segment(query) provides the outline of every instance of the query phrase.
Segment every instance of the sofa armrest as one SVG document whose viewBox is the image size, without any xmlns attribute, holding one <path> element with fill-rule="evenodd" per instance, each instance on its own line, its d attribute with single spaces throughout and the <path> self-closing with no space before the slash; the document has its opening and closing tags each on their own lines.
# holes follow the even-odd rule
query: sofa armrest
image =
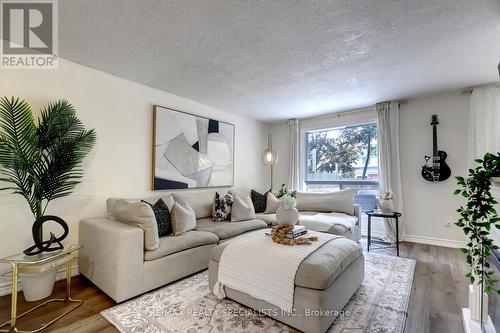
<svg viewBox="0 0 500 333">
<path fill-rule="evenodd" d="M 362 212 L 362 208 L 361 205 L 357 204 L 354 204 L 354 217 L 355 215 L 358 219 L 357 225 L 361 225 Z"/>
<path fill-rule="evenodd" d="M 142 229 L 117 221 L 106 218 L 86 218 L 79 223 L 79 238 L 83 247 L 79 252 L 79 271 L 118 303 L 122 301 L 142 293 L 143 287 L 144 245 L 144 235 Z"/>
</svg>

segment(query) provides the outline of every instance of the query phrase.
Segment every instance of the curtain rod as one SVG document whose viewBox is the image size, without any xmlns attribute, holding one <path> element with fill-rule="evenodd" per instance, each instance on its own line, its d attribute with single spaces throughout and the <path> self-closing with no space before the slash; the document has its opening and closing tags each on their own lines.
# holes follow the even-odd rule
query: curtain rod
<svg viewBox="0 0 500 333">
<path fill-rule="evenodd" d="M 324 118 L 337 116 L 338 117 L 349 114 L 352 114 L 365 111 L 369 111 L 374 110 L 374 106 L 369 106 L 371 107 L 366 107 L 357 109 L 353 109 L 344 111 L 336 112 L 332 112 L 325 114 L 311 117 L 303 118 L 298 118 L 300 121 L 316 119 L 320 119 Z"/>
<path fill-rule="evenodd" d="M 479 85 L 473 86 L 463 89 L 462 89 L 461 93 L 464 94 L 471 94 L 473 90 L 473 89 L 477 88 L 488 87 L 490 86 L 494 87 L 499 86 L 500 88 L 500 81 L 496 81 L 498 82 L 493 82 Z"/>
</svg>

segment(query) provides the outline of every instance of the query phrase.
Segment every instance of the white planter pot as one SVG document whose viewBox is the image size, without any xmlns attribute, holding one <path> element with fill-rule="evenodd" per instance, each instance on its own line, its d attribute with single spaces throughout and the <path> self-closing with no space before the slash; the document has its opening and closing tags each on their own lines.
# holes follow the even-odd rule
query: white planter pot
<svg viewBox="0 0 500 333">
<path fill-rule="evenodd" d="M 20 280 L 25 300 L 30 302 L 40 300 L 47 297 L 51 295 L 53 290 L 54 284 L 56 279 L 57 269 L 53 269 L 42 273 L 20 273 Z"/>
<path fill-rule="evenodd" d="M 379 201 L 379 205 L 382 212 L 385 213 L 389 213 L 393 212 L 393 201 L 391 200 L 380 199 Z"/>
<path fill-rule="evenodd" d="M 299 220 L 298 210 L 296 208 L 286 209 L 282 208 L 284 207 L 279 207 L 276 212 L 276 216 L 278 223 L 282 225 L 285 224 L 295 225 Z"/>
</svg>

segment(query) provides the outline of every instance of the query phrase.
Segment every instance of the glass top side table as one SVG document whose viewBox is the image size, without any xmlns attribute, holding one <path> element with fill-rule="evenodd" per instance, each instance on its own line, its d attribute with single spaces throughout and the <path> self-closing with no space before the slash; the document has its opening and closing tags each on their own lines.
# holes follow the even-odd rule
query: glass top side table
<svg viewBox="0 0 500 333">
<path fill-rule="evenodd" d="M 396 233 L 396 242 L 395 246 L 377 247 L 372 249 L 383 249 L 396 248 L 396 253 L 399 258 L 399 218 L 402 214 L 395 211 L 391 212 L 373 211 L 366 211 L 365 213 L 368 217 L 368 223 L 367 246 L 367 252 L 369 252 L 372 241 L 371 238 L 371 221 L 372 217 L 390 218 L 395 219 Z"/>
<path fill-rule="evenodd" d="M 2 329 L 0 332 L 10 332 L 11 330 L 22 333 L 36 333 L 46 328 L 67 314 L 71 312 L 83 304 L 83 300 L 76 300 L 71 298 L 71 273 L 73 261 L 77 258 L 77 251 L 83 247 L 79 245 L 66 246 L 61 250 L 53 252 L 45 252 L 39 255 L 27 256 L 22 253 L 0 259 L 0 263 L 11 264 L 12 271 L 6 274 L 11 274 L 12 278 L 11 311 L 11 319 L 3 324 L 0 324 L 0 328 L 9 325 L 8 330 Z M 66 294 L 65 298 L 55 298 L 49 299 L 21 314 L 17 315 L 17 298 L 19 273 L 27 272 L 31 273 L 36 272 L 44 272 L 48 270 L 56 268 L 66 264 Z M 34 330 L 21 330 L 16 327 L 16 320 L 51 302 L 56 302 L 75 303 L 76 305 L 40 327 Z"/>
</svg>

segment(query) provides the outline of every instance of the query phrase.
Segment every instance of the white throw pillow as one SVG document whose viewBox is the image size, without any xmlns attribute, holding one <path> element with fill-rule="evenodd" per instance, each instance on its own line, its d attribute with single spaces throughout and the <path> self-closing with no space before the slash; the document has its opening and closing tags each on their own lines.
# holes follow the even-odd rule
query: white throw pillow
<svg viewBox="0 0 500 333">
<path fill-rule="evenodd" d="M 130 225 L 136 226 L 144 230 L 144 250 L 155 251 L 159 246 L 158 228 L 155 216 L 151 206 L 138 200 L 134 200 L 114 198 L 109 198 L 107 201 L 108 217 Z"/>
<path fill-rule="evenodd" d="M 297 197 L 297 210 L 302 211 L 331 212 L 339 212 L 354 215 L 354 197 L 357 192 L 357 189 L 346 189 L 340 191 L 324 193 L 304 192 L 297 192 L 296 199 Z"/>
<path fill-rule="evenodd" d="M 194 211 L 186 200 L 175 200 L 174 204 L 172 208 L 171 217 L 172 226 L 175 237 L 183 233 L 196 228 L 196 216 Z"/>
<path fill-rule="evenodd" d="M 251 199 L 249 195 L 242 197 L 235 195 L 233 203 L 231 217 L 231 222 L 235 222 L 255 219 L 255 212 L 253 204 Z"/>
<path fill-rule="evenodd" d="M 271 192 L 268 192 L 267 196 L 266 207 L 264 214 L 271 214 L 276 213 L 276 211 L 280 206 L 281 208 L 281 203 L 279 199 Z"/>
</svg>

